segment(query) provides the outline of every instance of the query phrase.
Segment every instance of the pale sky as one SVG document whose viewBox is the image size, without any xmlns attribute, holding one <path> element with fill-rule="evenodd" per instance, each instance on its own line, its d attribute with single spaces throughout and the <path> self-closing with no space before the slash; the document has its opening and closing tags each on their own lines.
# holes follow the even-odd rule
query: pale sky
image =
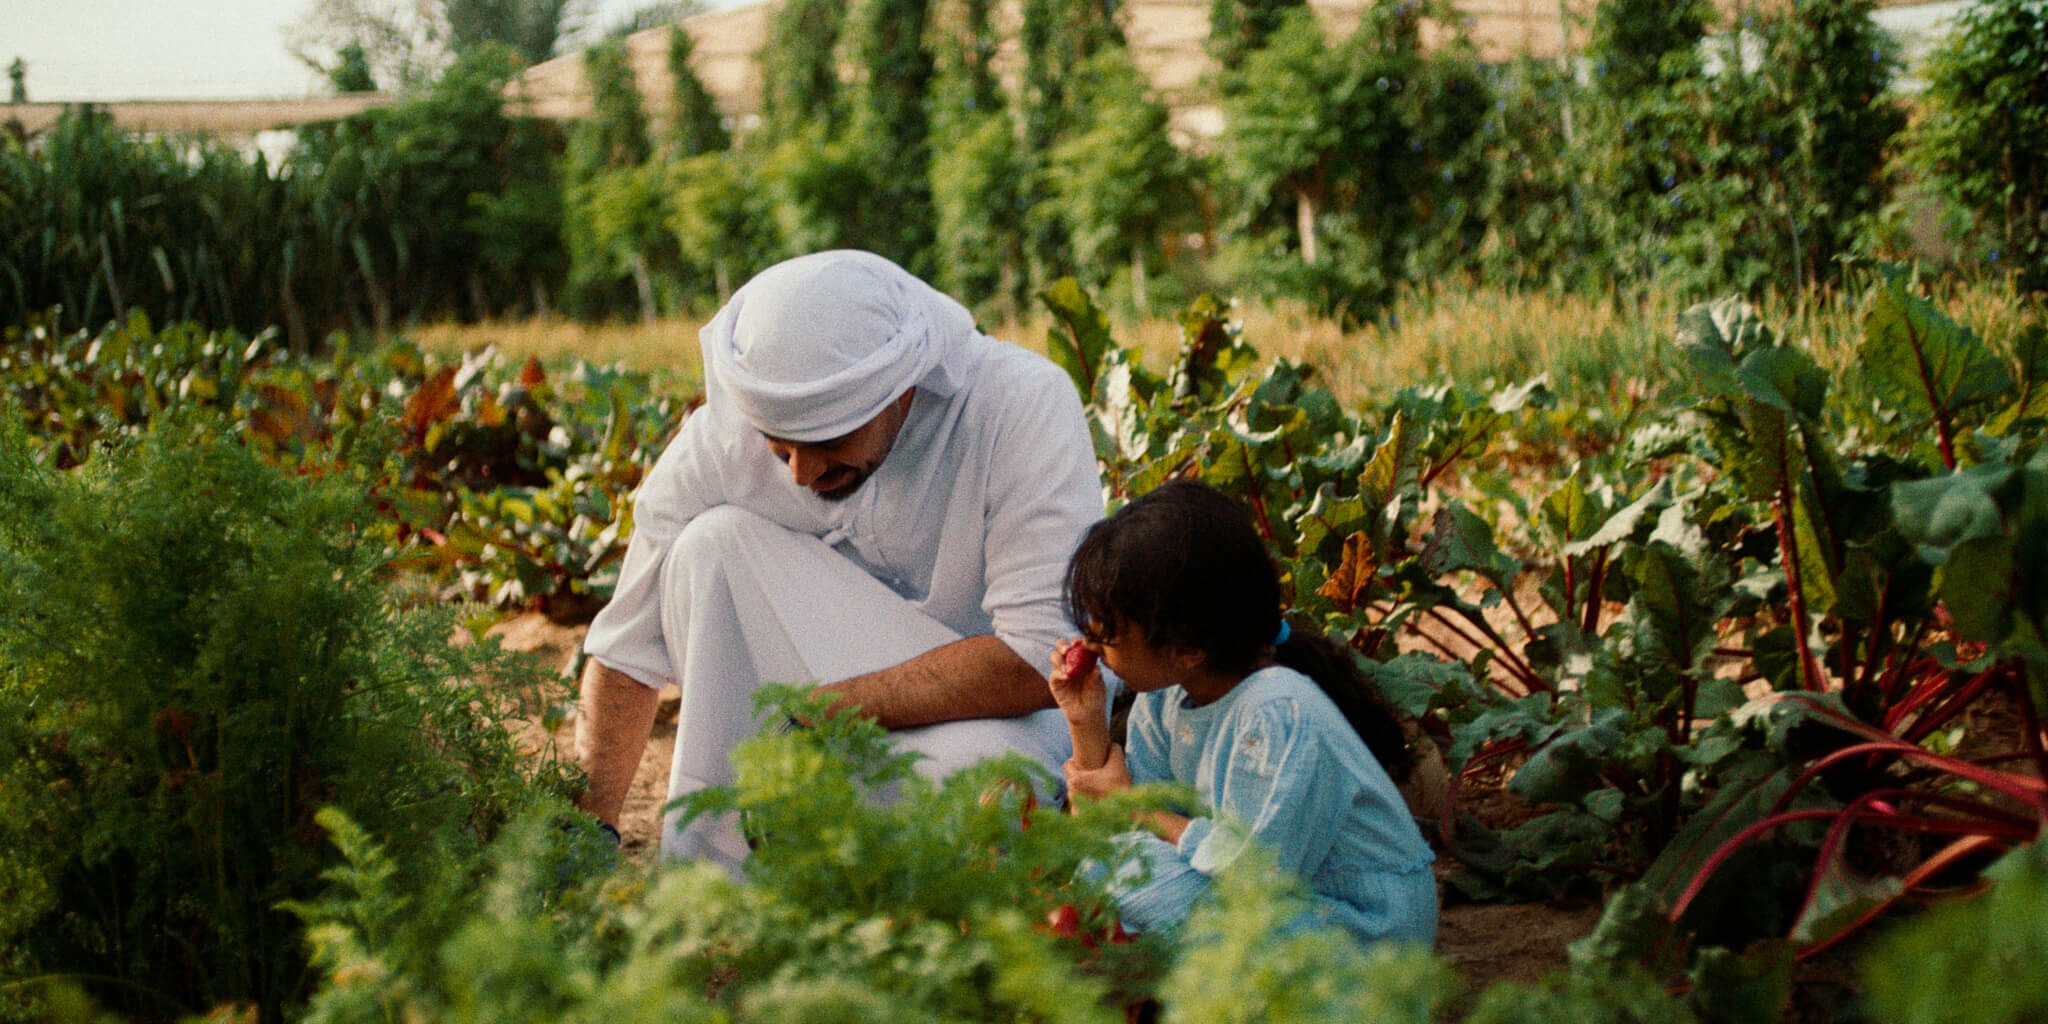
<svg viewBox="0 0 2048 1024">
<path fill-rule="evenodd" d="M 128 99 L 296 98 L 324 92 L 324 81 L 290 55 L 285 28 L 300 21 L 317 0 L 0 0 L 0 69 L 18 57 L 26 61 L 29 98 L 35 101 L 112 101 Z M 646 4 L 646 0 L 596 0 L 593 21 L 600 26 L 613 25 Z M 5 100 L 6 79 L 0 79 L 0 102 Z"/>
<path fill-rule="evenodd" d="M 323 93 L 324 81 L 290 56 L 285 33 L 318 0 L 0 0 L 0 68 L 19 56 L 27 62 L 29 99 L 40 101 L 111 101 L 127 99 L 173 99 L 290 98 Z M 1952 0 L 1881 13 L 1879 20 L 1909 36 L 1945 19 L 1967 4 Z M 593 0 L 591 22 L 600 27 L 618 23 L 649 0 Z M 706 6 L 719 7 L 744 0 L 714 0 Z"/>
</svg>

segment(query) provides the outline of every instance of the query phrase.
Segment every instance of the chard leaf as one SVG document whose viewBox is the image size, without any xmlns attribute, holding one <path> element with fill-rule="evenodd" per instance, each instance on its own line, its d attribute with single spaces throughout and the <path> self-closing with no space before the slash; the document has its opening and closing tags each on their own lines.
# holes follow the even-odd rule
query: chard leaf
<svg viewBox="0 0 2048 1024">
<path fill-rule="evenodd" d="M 1544 498 L 1540 506 L 1542 520 L 1553 534 L 1569 541 L 1576 541 L 1585 536 L 1595 528 L 1596 509 L 1577 472 L 1573 472 L 1563 484 Z M 1577 553 L 1567 546 L 1565 553 L 1567 557 L 1575 557 Z"/>
<path fill-rule="evenodd" d="M 1668 902 L 1643 884 L 1629 884 L 1615 891 L 1592 932 L 1567 946 L 1571 962 L 1587 970 L 1612 970 L 1615 964 L 1630 963 L 1642 965 L 1659 976 L 1678 968 L 1685 944 L 1668 915 Z"/>
<path fill-rule="evenodd" d="M 1751 352 L 1772 346 L 1772 336 L 1751 305 L 1739 297 L 1725 298 L 1693 306 L 1679 315 L 1675 342 L 1693 369 L 1692 382 L 1706 395 L 1730 399 L 1740 398 L 1744 390 L 1739 378 L 1738 367 Z"/>
<path fill-rule="evenodd" d="M 1777 346 L 1756 351 L 1742 361 L 1736 374 L 1744 396 L 1751 400 L 1795 416 L 1810 418 L 1817 416 L 1824 405 L 1827 388 L 1827 375 L 1804 351 L 1784 346 Z"/>
<path fill-rule="evenodd" d="M 1817 617 L 1829 614 L 1836 602 L 1835 571 L 1828 554 L 1830 549 L 1823 541 L 1823 531 L 1830 525 L 1821 519 L 1810 488 L 1802 487 L 1791 509 L 1793 549 L 1792 556 L 1796 561 L 1800 591 L 1809 614 Z"/>
<path fill-rule="evenodd" d="M 1903 279 L 1894 278 L 1881 288 L 1864 325 L 1865 339 L 1858 352 L 1871 388 L 1882 404 L 1922 421 L 1954 422 L 1959 412 L 1969 406 L 2003 397 L 2015 391 L 2012 375 L 1996 354 L 1973 332 L 1948 317 L 1927 300 L 1911 293 Z"/>
<path fill-rule="evenodd" d="M 1902 879 L 1892 875 L 1867 875 L 1851 870 L 1838 855 L 1821 867 L 1819 877 L 1815 879 L 1811 895 L 1793 928 L 1790 936 L 1796 943 L 1809 944 L 1830 939 L 1851 927 L 1868 911 L 1896 898 L 1903 889 Z"/>
<path fill-rule="evenodd" d="M 1451 745 L 1446 755 L 1447 768 L 1460 772 L 1479 749 L 1498 740 L 1513 739 L 1540 742 L 1559 731 L 1551 720 L 1551 697 L 1540 693 L 1514 700 L 1497 702 L 1488 706 L 1471 720 L 1453 727 Z"/>
<path fill-rule="evenodd" d="M 1414 457 L 1415 434 L 1409 429 L 1407 417 L 1397 412 L 1388 427 L 1386 439 L 1380 444 L 1359 477 L 1359 497 L 1368 514 L 1374 517 L 1378 525 L 1373 529 L 1373 541 L 1384 548 L 1401 519 L 1402 495 L 1412 493 L 1417 485 L 1417 470 Z"/>
<path fill-rule="evenodd" d="M 1328 562 L 1340 552 L 1325 550 L 1332 538 L 1347 538 L 1363 530 L 1368 523 L 1368 505 L 1358 498 L 1340 498 L 1332 484 L 1326 483 L 1319 487 L 1308 507 L 1295 520 L 1300 552 Z"/>
<path fill-rule="evenodd" d="M 1687 975 L 1693 984 L 1703 1022 L 1771 1021 L 1783 1019 L 1790 1002 L 1793 981 L 1794 945 L 1782 939 L 1757 942 L 1739 954 L 1726 948 L 1713 947 L 1700 950 L 1696 962 Z"/>
<path fill-rule="evenodd" d="M 2012 434 L 2018 424 L 2029 421 L 2039 422 L 2048 419 L 2048 326 L 2034 324 L 2023 331 L 2015 341 L 2018 370 L 2017 392 L 2013 401 L 1989 425 L 1988 432 L 2000 436 Z"/>
<path fill-rule="evenodd" d="M 1628 714 L 1618 708 L 1605 708 L 1597 712 L 1590 724 L 1563 733 L 1533 752 L 1509 781 L 1507 789 L 1524 799 L 1539 803 L 1574 803 L 1599 786 L 1599 775 L 1622 740 Z"/>
<path fill-rule="evenodd" d="M 1040 300 L 1054 316 L 1057 326 L 1047 332 L 1047 352 L 1052 361 L 1068 373 L 1085 404 L 1093 399 L 1097 380 L 1108 354 L 1115 349 L 1107 315 L 1095 305 L 1090 295 L 1074 278 L 1066 277 L 1056 281 L 1039 293 Z"/>
<path fill-rule="evenodd" d="M 1471 669 L 1463 663 L 1443 660 L 1422 652 L 1408 652 L 1385 662 L 1366 662 L 1363 667 L 1366 677 L 1396 711 L 1406 717 L 1419 718 L 1439 707 L 1447 695 L 1453 699 L 1470 699 L 1474 681 Z"/>
<path fill-rule="evenodd" d="M 1641 496 L 1607 519 L 1595 532 L 1581 540 L 1566 545 L 1563 552 L 1568 557 L 1575 557 L 1628 540 L 1635 535 L 1647 516 L 1660 512 L 1673 502 L 1673 490 L 1670 477 L 1664 477 Z"/>
<path fill-rule="evenodd" d="M 1719 639 L 1716 627 L 1732 600 L 1728 567 L 1708 550 L 1705 540 L 1685 519 L 1682 509 L 1674 507 L 1660 515 L 1660 524 L 1648 543 L 1631 551 L 1625 562 L 1626 572 L 1635 585 L 1628 612 L 1636 645 L 1635 660 L 1646 669 L 1659 665 L 1678 675 L 1695 675 Z"/>
<path fill-rule="evenodd" d="M 1996 492 L 2006 486 L 2017 470 L 2010 466 L 1980 466 L 1932 479 L 1894 484 L 1891 493 L 1892 513 L 1902 532 L 1916 545 L 1922 558 L 1937 566 L 1945 563 L 1956 546 L 1974 540 L 1998 536 L 2005 531 Z"/>
<path fill-rule="evenodd" d="M 1473 571 L 1504 589 L 1522 569 L 1519 561 L 1499 551 L 1490 525 L 1459 502 L 1453 501 L 1438 511 L 1421 557 L 1423 566 L 1433 577 L 1461 571 Z"/>
</svg>

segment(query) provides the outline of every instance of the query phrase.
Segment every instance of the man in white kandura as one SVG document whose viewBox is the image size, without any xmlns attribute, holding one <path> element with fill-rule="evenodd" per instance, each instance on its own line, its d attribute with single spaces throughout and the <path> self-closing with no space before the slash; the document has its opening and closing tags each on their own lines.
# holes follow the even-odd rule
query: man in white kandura
<svg viewBox="0 0 2048 1024">
<path fill-rule="evenodd" d="M 730 752 L 757 728 L 751 694 L 765 682 L 811 683 L 893 731 L 899 747 L 926 755 L 919 770 L 936 779 L 988 756 L 1022 751 L 1056 774 L 1069 753 L 1068 733 L 1041 674 L 1056 640 L 1072 633 L 1061 604 L 1061 572 L 1085 528 L 1101 516 L 1102 500 L 1088 428 L 1072 382 L 1046 358 L 978 334 L 966 309 L 879 255 L 844 250 L 801 257 L 770 267 L 738 291 L 701 334 L 706 401 L 685 423 L 636 495 L 635 528 L 614 598 L 590 627 L 582 686 L 581 760 L 591 780 L 581 805 L 614 826 L 653 723 L 657 687 L 675 681 L 682 692 L 669 799 L 731 781 Z M 709 858 L 736 868 L 749 852 L 730 817 L 680 827 L 673 811 L 663 825 L 662 855 Z"/>
</svg>

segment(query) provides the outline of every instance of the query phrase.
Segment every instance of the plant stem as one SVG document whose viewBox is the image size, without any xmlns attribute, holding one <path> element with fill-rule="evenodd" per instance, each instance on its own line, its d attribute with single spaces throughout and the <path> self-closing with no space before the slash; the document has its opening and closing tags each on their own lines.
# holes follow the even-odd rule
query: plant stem
<svg viewBox="0 0 2048 1024">
<path fill-rule="evenodd" d="M 1598 625 L 1604 600 L 1604 577 L 1610 550 L 1603 548 L 1594 556 L 1588 581 L 1588 593 L 1583 619 L 1583 630 L 1589 636 L 1598 636 Z"/>
<path fill-rule="evenodd" d="M 1795 645 L 1800 663 L 1802 687 L 1811 692 L 1819 692 L 1825 689 L 1826 681 L 1825 672 L 1815 658 L 1808 639 L 1809 621 L 1805 607 L 1796 543 L 1790 523 L 1789 504 L 1792 499 L 1789 482 L 1781 487 L 1780 495 L 1774 503 L 1774 523 L 1777 531 L 1789 592 L 1789 601 L 1793 624 Z"/>
</svg>

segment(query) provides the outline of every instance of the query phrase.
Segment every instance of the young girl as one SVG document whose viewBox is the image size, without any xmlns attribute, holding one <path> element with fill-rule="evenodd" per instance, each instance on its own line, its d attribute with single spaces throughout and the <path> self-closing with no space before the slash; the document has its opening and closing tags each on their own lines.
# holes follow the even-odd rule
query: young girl
<svg viewBox="0 0 2048 1024">
<path fill-rule="evenodd" d="M 1387 770 L 1405 775 L 1408 759 L 1398 724 L 1367 688 L 1349 652 L 1319 636 L 1292 632 L 1281 620 L 1279 579 L 1259 537 L 1233 501 L 1206 485 L 1184 481 L 1165 484 L 1090 529 L 1068 566 L 1064 593 L 1083 640 L 1064 643 L 1055 654 L 1050 686 L 1073 731 L 1074 758 L 1064 766 L 1070 799 L 1088 799 L 1136 784 L 1169 780 L 1192 784 L 1215 814 L 1243 826 L 1229 829 L 1213 819 L 1158 812 L 1130 837 L 1130 848 L 1151 865 L 1148 879 L 1136 886 L 1116 882 L 1139 875 L 1128 867 L 1111 878 L 1122 921 L 1136 930 L 1166 930 L 1182 922 L 1219 872 L 1256 841 L 1312 890 L 1314 917 L 1341 925 L 1364 943 L 1393 939 L 1431 945 L 1437 927 L 1437 896 L 1429 851 Z M 1138 695 L 1128 718 L 1128 750 L 1109 743 L 1102 674 L 1072 649 L 1079 643 L 1098 655 Z"/>
</svg>

